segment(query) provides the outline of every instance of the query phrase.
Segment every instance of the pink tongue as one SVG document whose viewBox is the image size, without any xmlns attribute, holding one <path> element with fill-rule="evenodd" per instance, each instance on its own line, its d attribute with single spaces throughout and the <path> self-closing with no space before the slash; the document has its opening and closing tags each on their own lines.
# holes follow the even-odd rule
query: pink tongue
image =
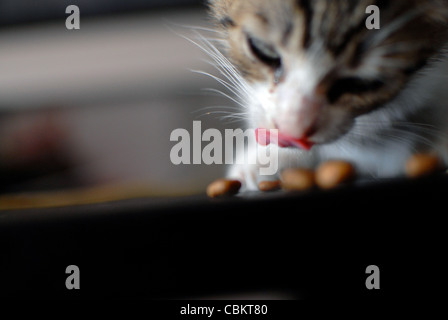
<svg viewBox="0 0 448 320">
<path fill-rule="evenodd" d="M 256 139 L 259 144 L 265 146 L 270 144 L 273 139 L 277 138 L 278 146 L 283 148 L 288 147 L 293 147 L 300 148 L 306 150 L 310 150 L 313 145 L 313 143 L 305 139 L 298 139 L 279 133 L 278 134 L 278 130 L 256 129 L 255 131 L 256 135 Z"/>
</svg>

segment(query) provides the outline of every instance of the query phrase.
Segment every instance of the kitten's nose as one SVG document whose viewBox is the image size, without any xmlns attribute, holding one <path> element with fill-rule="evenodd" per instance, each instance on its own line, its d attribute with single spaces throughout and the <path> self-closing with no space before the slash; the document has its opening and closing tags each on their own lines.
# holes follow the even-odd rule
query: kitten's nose
<svg viewBox="0 0 448 320">
<path fill-rule="evenodd" d="M 298 104 L 294 104 L 292 103 L 279 114 L 276 122 L 278 126 L 279 132 L 283 133 L 296 138 L 309 138 L 314 134 L 317 129 L 318 116 L 324 104 L 324 100 L 317 97 L 307 96 L 302 96 L 299 100 Z"/>
</svg>

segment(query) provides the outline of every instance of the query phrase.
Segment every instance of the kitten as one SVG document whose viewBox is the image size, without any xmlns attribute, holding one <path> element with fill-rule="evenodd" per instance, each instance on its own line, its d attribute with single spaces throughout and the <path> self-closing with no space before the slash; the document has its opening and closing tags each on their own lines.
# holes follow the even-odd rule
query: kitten
<svg viewBox="0 0 448 320">
<path fill-rule="evenodd" d="M 279 148 L 279 172 L 286 167 L 315 168 L 320 162 L 330 159 L 342 159 L 354 163 L 360 174 L 373 177 L 394 177 L 403 174 L 406 159 L 415 152 L 437 152 L 446 164 L 448 160 L 448 59 L 445 52 L 448 37 L 448 1 L 440 0 L 209 0 L 211 14 L 225 41 L 224 51 L 229 60 L 218 59 L 245 106 L 248 128 L 278 129 L 279 133 L 297 140 L 309 147 L 309 151 L 298 148 Z M 257 165 L 234 165 L 229 172 L 229 178 L 240 179 L 248 190 L 256 190 L 259 179 Z M 366 7 L 376 5 L 380 10 L 380 30 L 366 28 Z"/>
</svg>

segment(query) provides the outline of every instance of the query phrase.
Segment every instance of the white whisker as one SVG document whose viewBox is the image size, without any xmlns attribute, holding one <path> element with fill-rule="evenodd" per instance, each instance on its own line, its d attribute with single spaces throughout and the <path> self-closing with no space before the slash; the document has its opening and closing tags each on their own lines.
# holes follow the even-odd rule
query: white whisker
<svg viewBox="0 0 448 320">
<path fill-rule="evenodd" d="M 229 95 L 219 90 L 212 88 L 204 88 L 203 91 L 207 91 L 219 94 L 227 98 L 244 108 L 245 108 L 245 105 Z"/>
<path fill-rule="evenodd" d="M 226 40 L 215 37 L 206 37 L 198 31 L 214 31 L 214 34 L 220 34 L 220 32 L 200 27 L 185 27 L 192 32 L 194 39 L 181 34 L 177 34 L 184 39 L 198 47 L 201 51 L 205 53 L 209 59 L 203 60 L 208 64 L 214 67 L 219 72 L 219 76 L 205 71 L 197 70 L 190 70 L 191 72 L 209 77 L 216 81 L 226 89 L 226 92 L 212 88 L 206 88 L 202 90 L 208 93 L 214 93 L 224 97 L 230 100 L 237 105 L 245 110 L 254 95 L 253 90 L 247 83 L 235 67 L 221 52 L 216 45 L 225 45 Z M 221 118 L 225 120 L 240 121 L 249 119 L 249 114 L 246 112 L 237 112 L 241 109 L 236 107 L 218 111 L 216 106 L 209 109 L 211 110 L 200 116 L 211 115 L 223 115 Z M 200 111 L 205 111 L 205 108 Z"/>
<path fill-rule="evenodd" d="M 228 89 L 230 92 L 242 100 L 245 100 L 236 90 L 233 86 L 224 80 L 218 77 L 207 72 L 202 71 L 198 70 L 190 70 L 191 72 L 199 74 L 205 75 L 212 78 Z"/>
<path fill-rule="evenodd" d="M 208 107 L 204 107 L 197 110 L 191 111 L 192 114 L 200 112 L 214 110 L 219 109 L 219 111 L 223 111 L 220 109 L 226 109 L 240 111 L 240 108 L 229 106 L 210 106 Z M 233 113 L 233 111 L 228 111 L 229 113 Z"/>
</svg>

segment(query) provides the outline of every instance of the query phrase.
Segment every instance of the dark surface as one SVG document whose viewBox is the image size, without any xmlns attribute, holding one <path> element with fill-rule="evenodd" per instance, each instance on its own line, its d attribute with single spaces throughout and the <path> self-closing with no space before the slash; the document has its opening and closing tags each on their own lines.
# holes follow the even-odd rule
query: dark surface
<svg viewBox="0 0 448 320">
<path fill-rule="evenodd" d="M 241 292 L 281 292 L 297 298 L 357 298 L 361 297 L 418 298 L 439 297 L 439 289 L 444 287 L 446 267 L 446 202 L 448 194 L 448 176 L 440 175 L 415 181 L 402 180 L 381 182 L 326 192 L 313 192 L 302 194 L 278 193 L 212 200 L 204 196 L 170 199 L 143 199 L 69 208 L 0 212 L 0 296 L 25 298 L 190 298 Z M 381 290 L 371 291 L 365 289 L 365 269 L 372 264 L 381 267 Z M 68 291 L 65 287 L 65 267 L 75 264 L 80 268 L 81 290 Z"/>
</svg>

